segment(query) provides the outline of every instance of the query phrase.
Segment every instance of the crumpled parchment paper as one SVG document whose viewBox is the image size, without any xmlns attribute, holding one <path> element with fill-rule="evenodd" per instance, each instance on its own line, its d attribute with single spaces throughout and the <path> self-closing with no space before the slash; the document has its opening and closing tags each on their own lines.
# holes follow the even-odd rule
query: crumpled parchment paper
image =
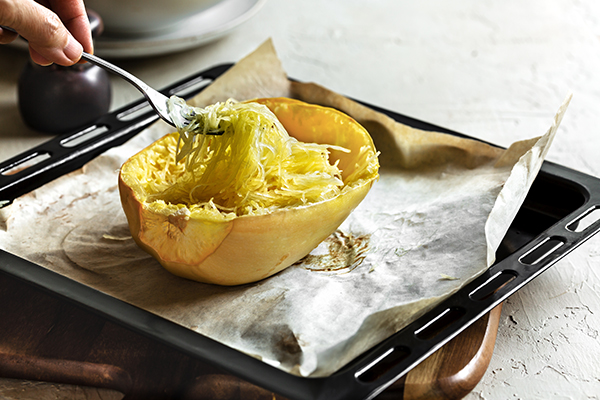
<svg viewBox="0 0 600 400">
<path fill-rule="evenodd" d="M 0 212 L 0 247 L 58 273 L 175 322 L 289 372 L 303 376 L 327 376 L 370 347 L 394 333 L 488 268 L 493 263 L 495 251 L 519 208 L 542 163 L 568 102 L 562 106 L 546 135 L 516 143 L 505 151 L 476 141 L 412 129 L 319 86 L 289 81 L 269 40 L 207 88 L 191 103 L 202 106 L 231 97 L 241 101 L 251 98 L 285 96 L 337 108 L 351 115 L 369 130 L 381 155 L 380 181 L 340 228 L 302 261 L 262 282 L 235 287 L 221 287 L 189 281 L 169 274 L 154 259 L 137 247 L 132 239 L 120 204 L 117 182 L 118 169 L 126 159 L 172 129 L 160 121 L 120 147 L 112 149 L 83 167 L 19 199 Z"/>
</svg>

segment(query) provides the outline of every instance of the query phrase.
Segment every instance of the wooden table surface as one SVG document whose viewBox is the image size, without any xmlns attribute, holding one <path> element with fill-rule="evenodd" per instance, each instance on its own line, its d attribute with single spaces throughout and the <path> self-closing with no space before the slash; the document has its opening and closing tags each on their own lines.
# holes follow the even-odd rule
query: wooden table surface
<svg viewBox="0 0 600 400">
<path fill-rule="evenodd" d="M 343 0 L 319 1 L 271 0 L 250 20 L 220 40 L 176 54 L 121 60 L 119 64 L 156 87 L 165 86 L 178 78 L 223 62 L 235 62 L 271 36 L 287 72 L 297 79 L 316 82 L 341 93 L 494 143 L 505 146 L 514 141 L 543 134 L 550 124 L 554 112 L 569 93 L 573 93 L 573 100 L 548 156 L 550 160 L 595 176 L 600 176 L 600 134 L 600 73 L 600 2 L 572 0 L 533 0 L 511 1 L 474 0 L 374 1 Z M 594 238 L 507 300 L 502 311 L 494 355 L 481 381 L 465 398 L 472 400 L 518 398 L 593 398 L 600 393 L 600 340 L 600 297 L 600 239 Z M 12 47 L 0 46 L 0 161 L 50 138 L 26 127 L 21 120 L 17 107 L 16 84 L 28 54 Z M 113 109 L 138 97 L 137 91 L 115 78 L 114 83 Z M 64 393 L 64 388 L 53 386 L 54 393 Z M 95 398 L 109 398 L 105 392 Z"/>
</svg>

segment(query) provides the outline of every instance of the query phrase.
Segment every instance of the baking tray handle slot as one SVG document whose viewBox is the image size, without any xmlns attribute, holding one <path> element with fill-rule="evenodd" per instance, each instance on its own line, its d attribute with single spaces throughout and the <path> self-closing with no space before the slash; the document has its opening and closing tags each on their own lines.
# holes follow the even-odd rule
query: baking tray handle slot
<svg viewBox="0 0 600 400">
<path fill-rule="evenodd" d="M 390 349 L 363 368 L 356 372 L 355 377 L 360 381 L 364 383 L 370 383 L 374 382 L 393 368 L 410 355 L 410 349 L 400 346 L 399 347 L 390 348 Z"/>
<path fill-rule="evenodd" d="M 478 287 L 469 294 L 470 298 L 476 301 L 480 301 L 484 300 L 497 293 L 515 279 L 517 278 L 518 274 L 516 271 L 510 270 L 504 270 L 498 272 L 491 277 Z"/>
<path fill-rule="evenodd" d="M 60 141 L 61 146 L 68 148 L 75 147 L 92 139 L 104 133 L 109 131 L 109 127 L 105 125 L 93 125 L 83 130 L 79 131 L 72 135 Z"/>
<path fill-rule="evenodd" d="M 595 206 L 589 209 L 581 215 L 576 218 L 570 223 L 566 227 L 569 231 L 578 233 L 582 232 L 588 228 L 600 219 L 600 206 Z"/>
<path fill-rule="evenodd" d="M 213 79 L 210 79 L 203 76 L 198 76 L 200 77 L 195 78 L 173 88 L 168 91 L 169 95 L 176 95 L 182 97 L 187 97 L 192 94 L 197 93 L 213 82 Z"/>
<path fill-rule="evenodd" d="M 466 310 L 461 307 L 450 307 L 443 311 L 420 328 L 415 331 L 415 335 L 418 339 L 425 340 L 431 340 L 436 336 L 461 318 L 466 314 Z"/>
<path fill-rule="evenodd" d="M 9 176 L 14 175 L 18 173 L 34 166 L 52 157 L 49 152 L 34 152 L 26 155 L 17 161 L 10 164 L 6 167 L 0 169 L 0 174 L 5 176 Z"/>
<path fill-rule="evenodd" d="M 137 118 L 142 116 L 151 111 L 151 105 L 146 101 L 142 101 L 142 102 L 128 109 L 117 114 L 116 118 L 120 121 L 126 122 L 135 120 Z"/>
<path fill-rule="evenodd" d="M 557 250 L 561 247 L 566 243 L 566 239 L 557 236 L 547 238 L 536 246 L 531 250 L 524 254 L 519 260 L 522 264 L 529 265 L 536 265 L 545 260 Z"/>
</svg>

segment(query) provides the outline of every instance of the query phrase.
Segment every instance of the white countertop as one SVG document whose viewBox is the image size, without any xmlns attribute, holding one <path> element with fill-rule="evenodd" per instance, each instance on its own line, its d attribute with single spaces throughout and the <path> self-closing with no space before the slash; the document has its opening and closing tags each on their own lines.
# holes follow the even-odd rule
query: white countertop
<svg viewBox="0 0 600 400">
<path fill-rule="evenodd" d="M 595 176 L 600 174 L 600 2 L 569 0 L 536 0 L 506 1 L 476 0 L 374 1 L 342 0 L 318 1 L 269 0 L 255 17 L 218 41 L 177 54 L 117 62 L 155 87 L 162 87 L 186 75 L 223 62 L 236 62 L 271 36 L 286 70 L 293 78 L 316 82 L 341 93 L 494 143 L 505 146 L 515 141 L 543 134 L 550 125 L 555 111 L 570 92 L 574 96 L 548 157 L 552 161 Z M 494 355 L 485 376 L 467 399 L 597 399 L 600 393 L 600 237 L 594 237 L 510 298 L 504 306 Z M 51 137 L 29 130 L 21 121 L 17 107 L 16 84 L 28 54 L 11 47 L 0 46 L 0 161 Z M 138 97 L 137 91 L 115 78 L 113 109 Z"/>
</svg>

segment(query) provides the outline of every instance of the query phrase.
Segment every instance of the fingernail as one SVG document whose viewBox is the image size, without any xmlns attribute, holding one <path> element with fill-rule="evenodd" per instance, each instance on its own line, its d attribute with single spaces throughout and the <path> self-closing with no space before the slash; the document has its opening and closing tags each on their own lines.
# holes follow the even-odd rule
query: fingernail
<svg viewBox="0 0 600 400">
<path fill-rule="evenodd" d="M 67 45 L 62 49 L 66 57 L 73 62 L 77 62 L 81 57 L 83 50 L 82 45 L 78 42 L 69 34 Z"/>
</svg>

